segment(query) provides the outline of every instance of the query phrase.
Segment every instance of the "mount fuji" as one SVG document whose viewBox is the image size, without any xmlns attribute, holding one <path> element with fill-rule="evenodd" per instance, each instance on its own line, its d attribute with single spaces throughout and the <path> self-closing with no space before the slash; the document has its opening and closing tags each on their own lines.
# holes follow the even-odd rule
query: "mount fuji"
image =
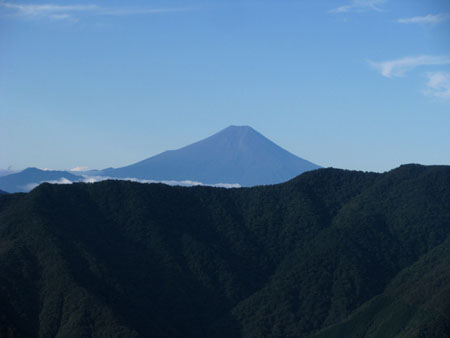
<svg viewBox="0 0 450 338">
<path fill-rule="evenodd" d="M 99 174 L 115 178 L 131 178 L 161 181 L 181 181 L 185 180 L 196 181 L 208 184 L 228 183 L 249 186 L 273 184 L 284 182 L 306 171 L 317 169 L 320 167 L 285 150 L 271 141 L 249 126 L 230 126 L 205 139 L 179 149 L 164 152 L 131 165 L 115 169 L 111 168 L 100 171 Z"/>
</svg>

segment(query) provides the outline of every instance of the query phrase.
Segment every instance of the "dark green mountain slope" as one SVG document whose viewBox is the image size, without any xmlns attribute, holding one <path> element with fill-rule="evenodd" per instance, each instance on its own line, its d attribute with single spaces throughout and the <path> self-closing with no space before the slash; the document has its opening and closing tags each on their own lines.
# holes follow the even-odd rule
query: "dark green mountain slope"
<svg viewBox="0 0 450 338">
<path fill-rule="evenodd" d="M 386 288 L 384 292 L 360 307 L 348 319 L 337 325 L 332 326 L 313 336 L 317 338 L 350 337 L 395 337 L 399 338 L 438 337 L 448 337 L 450 332 L 450 240 L 448 240 L 432 250 L 411 266 L 403 270 Z"/>
<path fill-rule="evenodd" d="M 384 174 L 377 174 L 328 169 L 311 171 L 281 185 L 230 190 L 204 187 L 184 188 L 155 184 L 151 185 L 120 181 L 107 181 L 94 184 L 53 185 L 43 184 L 28 194 L 5 195 L 0 197 L 0 337 L 307 337 L 316 335 L 323 337 L 448 337 L 450 292 L 447 286 L 450 273 L 450 167 L 407 165 Z"/>
</svg>

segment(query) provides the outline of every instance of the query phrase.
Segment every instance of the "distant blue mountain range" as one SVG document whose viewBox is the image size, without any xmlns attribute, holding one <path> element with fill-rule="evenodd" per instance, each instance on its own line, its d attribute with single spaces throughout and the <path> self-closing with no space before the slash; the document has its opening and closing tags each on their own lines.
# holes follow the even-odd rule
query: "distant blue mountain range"
<svg viewBox="0 0 450 338">
<path fill-rule="evenodd" d="M 95 180 L 106 178 L 130 179 L 158 181 L 192 181 L 210 185 L 225 184 L 237 184 L 243 186 L 249 186 L 273 184 L 284 182 L 293 178 L 303 172 L 320 168 L 315 164 L 296 156 L 280 147 L 259 133 L 249 126 L 231 126 L 207 138 L 177 150 L 167 151 L 131 165 L 119 168 L 112 168 L 76 173 L 65 171 L 42 170 L 35 168 L 28 168 L 21 172 L 0 177 L 0 189 L 9 192 L 26 192 L 43 182 L 58 183 L 66 183 L 82 181 L 89 181 L 89 177 L 96 176 Z"/>
<path fill-rule="evenodd" d="M 0 177 L 3 176 L 9 175 L 14 173 L 17 172 L 12 170 L 6 169 L 0 169 Z"/>
<path fill-rule="evenodd" d="M 242 186 L 251 186 L 280 183 L 288 180 L 306 171 L 320 168 L 315 164 L 296 156 L 280 147 L 249 126 L 231 126 L 203 140 L 173 151 L 167 151 L 131 165 L 115 169 L 108 169 L 101 171 L 101 175 L 112 177 L 145 179 L 161 181 L 168 180 L 182 181 L 187 180 L 198 181 L 206 184 L 229 183 L 236 183 Z"/>
<path fill-rule="evenodd" d="M 43 182 L 60 183 L 66 183 L 80 181 L 84 178 L 65 171 L 42 170 L 37 168 L 28 168 L 20 172 L 12 174 L 6 176 L 0 177 L 0 189 L 10 193 L 19 192 L 27 192 Z"/>
</svg>

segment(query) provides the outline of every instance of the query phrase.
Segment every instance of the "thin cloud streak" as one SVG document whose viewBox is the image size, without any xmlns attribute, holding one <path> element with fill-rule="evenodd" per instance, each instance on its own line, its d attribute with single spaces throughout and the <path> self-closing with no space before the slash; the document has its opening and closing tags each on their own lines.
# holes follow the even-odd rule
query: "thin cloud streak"
<svg viewBox="0 0 450 338">
<path fill-rule="evenodd" d="M 73 18 L 68 14 L 53 14 L 55 15 L 50 15 L 49 17 L 54 20 L 69 20 Z"/>
<path fill-rule="evenodd" d="M 67 20 L 76 21 L 78 16 L 85 15 L 108 16 L 148 15 L 165 13 L 186 11 L 188 9 L 182 8 L 148 8 L 120 7 L 116 8 L 112 7 L 102 7 L 95 4 L 83 5 L 68 5 L 46 4 L 38 5 L 13 3 L 0 1 L 0 7 L 13 12 L 11 14 L 27 18 L 46 18 L 56 20 Z"/>
<path fill-rule="evenodd" d="M 339 14 L 339 13 L 356 12 L 376 11 L 380 12 L 383 11 L 382 7 L 380 6 L 387 2 L 387 0 L 352 0 L 351 4 L 341 6 L 331 10 L 328 12 Z"/>
<path fill-rule="evenodd" d="M 369 61 L 369 63 L 372 67 L 376 69 L 385 77 L 389 78 L 396 77 L 400 77 L 417 67 L 422 66 L 443 65 L 450 64 L 450 56 L 442 56 L 423 55 L 419 56 L 411 57 L 406 57 L 399 59 L 381 62 L 377 62 Z"/>
<path fill-rule="evenodd" d="M 83 12 L 99 10 L 101 8 L 96 5 L 63 5 L 45 4 L 39 5 L 23 4 L 19 4 L 7 2 L 0 2 L 0 6 L 9 9 L 16 10 L 19 14 L 29 16 L 33 16 L 50 15 L 55 13 L 72 12 Z"/>
<path fill-rule="evenodd" d="M 98 13 L 101 15 L 118 16 L 135 15 L 158 14 L 162 13 L 181 12 L 188 10 L 184 8 L 117 8 L 113 9 L 113 8 L 108 9 L 104 8 Z"/>
<path fill-rule="evenodd" d="M 95 5 L 66 5 L 44 4 L 39 5 L 25 4 L 21 4 L 1 1 L 0 4 L 4 7 L 8 8 L 17 9 L 31 14 L 35 14 L 39 12 L 46 11 L 54 12 L 55 11 L 78 11 L 91 10 L 99 7 Z"/>
<path fill-rule="evenodd" d="M 398 23 L 405 24 L 437 24 L 445 21 L 450 19 L 450 13 L 442 13 L 440 14 L 429 14 L 425 16 L 419 16 L 408 18 L 402 18 L 397 20 Z"/>
<path fill-rule="evenodd" d="M 75 172 L 80 172 L 87 171 L 89 168 L 86 166 L 77 166 L 71 169 L 70 170 L 70 171 Z"/>
</svg>

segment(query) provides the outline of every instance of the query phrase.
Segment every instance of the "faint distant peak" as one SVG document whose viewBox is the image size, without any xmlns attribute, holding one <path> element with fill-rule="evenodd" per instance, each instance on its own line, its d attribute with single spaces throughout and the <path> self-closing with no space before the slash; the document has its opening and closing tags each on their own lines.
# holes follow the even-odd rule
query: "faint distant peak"
<svg viewBox="0 0 450 338">
<path fill-rule="evenodd" d="M 25 169 L 21 172 L 27 173 L 34 172 L 39 172 L 44 171 L 36 167 L 29 167 Z"/>
<path fill-rule="evenodd" d="M 223 131 L 232 132 L 256 132 L 256 130 L 251 127 L 247 125 L 240 126 L 234 125 L 230 125 L 230 126 L 224 129 Z"/>
<path fill-rule="evenodd" d="M 255 131 L 254 130 L 251 126 L 245 125 L 240 126 L 238 125 L 231 125 L 224 129 L 225 130 L 251 130 Z"/>
<path fill-rule="evenodd" d="M 235 125 L 231 125 L 217 133 L 216 135 L 224 135 L 235 138 L 241 138 L 250 135 L 255 135 L 264 136 L 251 127 L 247 125 L 239 126 Z"/>
</svg>

